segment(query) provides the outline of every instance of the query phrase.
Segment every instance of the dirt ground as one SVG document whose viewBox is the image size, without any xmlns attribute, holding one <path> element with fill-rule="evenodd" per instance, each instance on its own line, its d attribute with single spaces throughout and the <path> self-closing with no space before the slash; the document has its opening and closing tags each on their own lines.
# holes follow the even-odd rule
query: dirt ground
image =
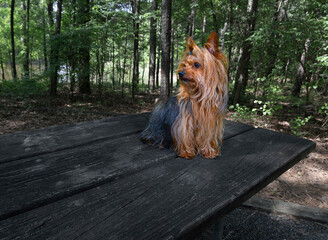
<svg viewBox="0 0 328 240">
<path fill-rule="evenodd" d="M 131 100 L 123 100 L 119 95 L 114 98 L 111 94 L 102 98 L 107 100 L 101 103 L 93 97 L 70 96 L 66 95 L 57 98 L 33 99 L 26 100 L 15 97 L 0 97 L 0 134 L 6 134 L 18 131 L 35 129 L 52 126 L 84 121 L 99 119 L 126 114 L 139 113 L 153 110 L 155 100 L 157 96 L 141 95 L 136 96 L 136 100 L 132 102 Z M 275 199 L 328 209 L 328 136 L 327 129 L 319 123 L 305 126 L 303 130 L 307 132 L 306 137 L 311 140 L 316 142 L 317 146 L 315 150 L 305 158 L 265 188 L 259 194 L 260 197 Z M 276 118 L 266 118 L 265 121 L 261 120 L 238 120 L 242 122 L 250 123 L 259 127 L 265 127 L 269 129 L 290 134 L 290 128 L 289 123 L 285 119 L 279 120 Z M 227 119 L 233 120 L 237 120 L 230 112 Z"/>
</svg>

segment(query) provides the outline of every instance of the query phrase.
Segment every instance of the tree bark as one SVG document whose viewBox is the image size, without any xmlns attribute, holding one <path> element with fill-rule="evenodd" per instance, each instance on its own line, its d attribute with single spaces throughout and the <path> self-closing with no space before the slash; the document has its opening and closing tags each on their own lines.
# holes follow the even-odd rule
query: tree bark
<svg viewBox="0 0 328 240">
<path fill-rule="evenodd" d="M 305 72 L 306 55 L 307 55 L 309 49 L 310 43 L 310 39 L 306 39 L 304 46 L 304 49 L 300 59 L 299 65 L 297 71 L 295 80 L 294 85 L 292 91 L 292 96 L 297 97 L 301 96 L 300 95 L 301 88 L 306 77 Z"/>
<path fill-rule="evenodd" d="M 5 75 L 3 61 L 3 55 L 1 51 L 0 52 L 0 63 L 2 75 L 2 80 L 5 80 Z"/>
<path fill-rule="evenodd" d="M 172 27 L 171 30 L 172 28 L 171 33 L 171 58 L 170 63 L 171 61 L 170 70 L 170 91 L 172 94 L 173 86 L 173 80 L 174 64 L 174 30 Z M 173 22 L 172 20 L 172 24 L 173 26 Z"/>
<path fill-rule="evenodd" d="M 112 42 L 113 40 L 112 47 L 112 86 L 114 90 L 115 88 L 115 46 L 114 35 L 113 33 L 113 37 Z"/>
<path fill-rule="evenodd" d="M 47 52 L 46 35 L 46 23 L 45 19 L 44 14 L 42 14 L 42 18 L 43 32 L 43 57 L 44 59 L 45 71 L 49 70 L 48 69 L 48 65 Z"/>
<path fill-rule="evenodd" d="M 17 77 L 16 63 L 15 52 L 15 48 L 14 31 L 14 14 L 15 4 L 15 0 L 12 0 L 11 3 L 11 15 L 10 19 L 11 29 L 11 36 L 12 54 L 12 75 L 15 80 Z"/>
<path fill-rule="evenodd" d="M 29 77 L 29 54 L 30 50 L 29 41 L 29 26 L 30 20 L 29 22 L 30 15 L 29 17 L 30 7 L 30 0 L 27 0 L 27 2 L 26 7 L 24 4 L 24 6 L 26 13 L 26 18 L 24 29 L 24 41 L 23 39 L 25 50 L 25 54 L 24 58 L 23 67 L 24 77 L 27 78 Z"/>
<path fill-rule="evenodd" d="M 212 14 L 214 26 L 214 30 L 217 34 L 218 33 L 218 29 L 217 20 L 214 9 L 215 9 L 214 7 L 213 0 L 210 1 L 212 12 Z"/>
<path fill-rule="evenodd" d="M 268 77 L 272 72 L 275 67 L 275 65 L 279 49 L 279 42 L 281 38 L 281 35 L 277 33 L 279 28 L 279 22 L 281 22 L 285 20 L 287 14 L 287 10 L 288 0 L 285 0 L 284 3 L 286 6 L 284 10 L 284 12 L 280 18 L 279 17 L 280 10 L 282 6 L 282 0 L 276 0 L 275 3 L 275 10 L 272 22 L 270 38 L 271 39 L 269 47 L 267 48 L 268 50 L 269 64 L 268 62 L 267 68 L 265 72 L 265 77 Z"/>
<path fill-rule="evenodd" d="M 157 54 L 158 58 L 157 56 L 156 72 L 156 88 L 159 88 L 159 77 L 160 73 L 159 70 L 161 55 L 160 44 L 158 44 L 158 49 Z"/>
<path fill-rule="evenodd" d="M 152 16 L 150 20 L 150 38 L 149 43 L 150 47 L 149 66 L 149 80 L 148 78 L 149 84 L 149 89 L 152 93 L 154 91 L 155 81 L 155 71 L 156 51 L 156 25 L 157 25 L 156 21 L 156 17 Z M 151 10 L 154 15 L 156 14 L 157 8 L 157 0 L 152 0 Z"/>
<path fill-rule="evenodd" d="M 136 92 L 138 91 L 139 73 L 139 20 L 140 4 L 139 0 L 132 0 L 132 8 L 134 15 L 134 57 L 133 68 L 132 87 L 132 97 L 134 100 Z"/>
<path fill-rule="evenodd" d="M 247 85 L 248 79 L 248 74 L 252 45 L 250 41 L 248 40 L 250 36 L 252 36 L 253 33 L 255 29 L 256 20 L 256 16 L 258 5 L 258 0 L 248 0 L 247 15 L 247 24 L 244 41 L 243 43 L 242 50 L 238 65 L 237 72 L 235 80 L 235 90 L 234 99 L 233 103 L 234 105 L 239 102 L 240 96 L 244 94 Z"/>
<path fill-rule="evenodd" d="M 58 0 L 57 3 L 57 7 L 56 22 L 55 31 L 52 37 L 51 42 L 50 63 L 50 95 L 54 96 L 57 95 L 58 75 L 58 71 L 60 66 L 59 59 L 59 49 L 58 51 L 59 45 L 59 37 L 61 29 L 61 25 L 62 7 L 62 0 Z M 52 11 L 48 12 L 51 13 L 49 17 L 51 17 L 51 21 L 53 22 L 52 17 Z M 48 11 L 50 10 L 49 7 L 50 7 L 48 4 Z"/>
<path fill-rule="evenodd" d="M 233 9 L 232 0 L 229 0 L 229 8 L 230 6 L 229 15 L 229 42 L 228 57 L 229 61 L 231 61 L 232 47 L 232 35 L 233 19 Z M 231 67 L 229 67 L 228 70 L 228 81 L 230 84 L 231 80 L 231 76 L 230 71 L 231 73 Z"/>
<path fill-rule="evenodd" d="M 79 92 L 83 94 L 91 94 L 90 75 L 90 44 L 91 44 L 90 40 L 89 33 L 85 31 L 84 30 L 82 34 L 81 32 L 79 38 L 80 36 L 81 45 L 79 48 L 79 65 L 78 74 L 79 88 Z M 80 0 L 79 3 L 79 16 L 77 19 L 79 27 L 83 27 L 89 22 L 90 18 L 89 11 L 90 13 L 90 0 Z"/>
<path fill-rule="evenodd" d="M 188 18 L 188 22 L 187 35 L 191 37 L 195 36 L 194 35 L 194 29 L 195 21 L 196 9 L 194 5 L 197 3 L 194 1 L 193 0 L 192 5 L 191 12 Z"/>
<path fill-rule="evenodd" d="M 124 97 L 124 89 L 125 77 L 126 67 L 127 51 L 127 47 L 124 48 L 124 52 L 123 56 L 124 54 L 123 67 L 122 82 L 121 91 L 121 96 Z M 128 34 L 126 34 L 125 42 L 125 46 L 127 46 Z"/>
<path fill-rule="evenodd" d="M 164 103 L 168 100 L 170 92 L 169 87 L 170 62 L 170 54 L 171 26 L 171 10 L 172 0 L 163 0 L 162 3 L 162 38 L 161 36 L 162 42 L 162 51 L 161 72 L 161 85 L 160 98 Z"/>
</svg>

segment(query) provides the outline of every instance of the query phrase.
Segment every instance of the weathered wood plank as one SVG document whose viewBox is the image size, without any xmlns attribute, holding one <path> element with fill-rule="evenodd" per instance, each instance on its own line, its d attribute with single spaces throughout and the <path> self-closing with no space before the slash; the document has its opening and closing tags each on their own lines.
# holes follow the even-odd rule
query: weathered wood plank
<svg viewBox="0 0 328 240">
<path fill-rule="evenodd" d="M 42 154 L 83 145 L 95 141 L 99 141 L 127 135 L 142 131 L 146 126 L 149 113 L 125 116 L 79 123 L 52 127 L 29 131 L 25 131 L 11 134 L 1 135 L 0 138 L 0 163 L 20 159 L 26 157 L 36 156 Z"/>
<path fill-rule="evenodd" d="M 239 205 L 314 149 L 315 143 L 310 141 L 262 129 L 255 129 L 225 140 L 222 149 L 222 155 L 217 159 L 211 160 L 198 157 L 191 160 L 180 159 L 173 159 L 120 178 L 92 189 L 2 221 L 0 223 L 0 235 L 7 239 L 132 239 L 190 239 L 215 222 L 219 218 Z"/>
<path fill-rule="evenodd" d="M 173 158 L 177 155 L 171 150 L 160 150 L 154 147 L 150 147 L 140 142 L 138 133 L 129 136 L 88 144 L 78 148 L 73 148 L 23 159 L 6 163 L 0 164 L 0 206 L 5 206 L 0 209 L 0 220 L 48 203 L 91 188 L 138 170 L 148 167 L 152 164 L 156 164 L 161 161 L 165 161 L 169 158 Z M 252 128 L 252 126 L 231 122 L 227 122 L 224 138 L 229 138 Z"/>
</svg>

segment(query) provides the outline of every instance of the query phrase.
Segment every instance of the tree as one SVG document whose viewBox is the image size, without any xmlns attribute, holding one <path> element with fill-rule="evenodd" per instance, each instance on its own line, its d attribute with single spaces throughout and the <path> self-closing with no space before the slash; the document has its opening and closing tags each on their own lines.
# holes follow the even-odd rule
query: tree
<svg viewBox="0 0 328 240">
<path fill-rule="evenodd" d="M 26 78 L 30 77 L 29 76 L 29 57 L 30 53 L 29 38 L 29 34 L 30 16 L 30 0 L 27 0 L 27 2 L 26 7 L 24 1 L 23 3 L 23 10 L 27 11 L 26 12 L 26 20 L 24 23 L 24 40 L 25 53 L 23 66 L 24 76 Z"/>
<path fill-rule="evenodd" d="M 192 1 L 191 6 L 191 12 L 188 18 L 188 22 L 187 33 L 188 36 L 192 37 L 194 36 L 195 24 L 196 7 L 197 5 L 196 1 Z"/>
<path fill-rule="evenodd" d="M 247 13 L 247 21 L 244 40 L 238 65 L 237 72 L 235 80 L 234 97 L 234 102 L 233 100 L 234 105 L 239 102 L 240 96 L 244 94 L 248 80 L 248 72 L 250 63 L 250 59 L 252 47 L 252 44 L 249 38 L 253 33 L 255 29 L 256 17 L 257 10 L 258 6 L 258 0 L 248 0 Z"/>
<path fill-rule="evenodd" d="M 308 52 L 310 44 L 310 39 L 306 39 L 304 46 L 304 49 L 300 59 L 299 64 L 297 70 L 296 76 L 294 84 L 292 91 L 292 96 L 297 97 L 299 97 L 302 85 L 305 79 L 305 70 L 306 56 Z"/>
<path fill-rule="evenodd" d="M 151 10 L 153 15 L 152 16 L 150 20 L 150 34 L 149 47 L 150 45 L 149 54 L 149 88 L 152 93 L 154 91 L 155 81 L 155 71 L 156 51 L 156 27 L 157 23 L 156 18 L 157 4 L 157 0 L 152 0 Z"/>
<path fill-rule="evenodd" d="M 134 100 L 135 96 L 136 91 L 137 93 L 139 78 L 139 21 L 140 5 L 139 0 L 132 0 L 132 7 L 134 16 L 133 20 L 134 30 L 134 55 L 133 68 L 132 87 L 132 97 Z"/>
<path fill-rule="evenodd" d="M 50 95 L 54 96 L 57 95 L 58 75 L 58 71 L 60 66 L 59 59 L 59 37 L 61 29 L 62 4 L 62 0 L 58 0 L 57 3 L 57 8 L 56 19 L 55 30 L 53 34 L 52 34 L 50 50 L 50 62 L 49 60 L 50 68 Z M 48 3 L 48 13 L 50 20 L 50 21 L 53 25 L 52 9 L 53 4 L 50 0 Z"/>
<path fill-rule="evenodd" d="M 11 3 L 11 13 L 10 17 L 11 31 L 11 36 L 12 54 L 12 74 L 14 79 L 18 78 L 17 77 L 16 63 L 16 59 L 15 54 L 16 54 L 15 49 L 14 30 L 14 14 L 15 4 L 15 0 L 12 0 Z"/>
<path fill-rule="evenodd" d="M 79 89 L 80 93 L 85 94 L 91 94 L 90 75 L 90 49 L 91 41 L 89 36 L 90 32 L 87 29 L 86 25 L 90 20 L 90 0 L 78 0 L 78 10 L 77 25 L 81 27 L 81 29 L 78 34 L 79 38 L 78 56 L 79 64 L 77 73 L 78 77 L 79 85 Z"/>
<path fill-rule="evenodd" d="M 163 0 L 162 3 L 162 37 L 161 35 L 162 43 L 162 51 L 161 72 L 161 90 L 160 97 L 162 101 L 167 101 L 169 97 L 170 92 L 169 87 L 170 65 L 170 50 L 171 42 L 170 44 L 171 36 L 171 12 L 172 0 Z"/>
</svg>

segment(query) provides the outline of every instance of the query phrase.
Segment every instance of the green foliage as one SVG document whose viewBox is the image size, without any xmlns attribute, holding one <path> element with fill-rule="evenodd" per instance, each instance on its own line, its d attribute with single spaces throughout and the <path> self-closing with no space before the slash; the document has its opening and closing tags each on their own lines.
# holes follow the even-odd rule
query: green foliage
<svg viewBox="0 0 328 240">
<path fill-rule="evenodd" d="M 328 103 L 325 103 L 324 105 L 320 107 L 318 112 L 321 114 L 325 115 L 323 116 L 328 116 Z"/>
<path fill-rule="evenodd" d="M 9 96 L 25 98 L 30 98 L 31 96 L 38 95 L 42 95 L 46 93 L 48 89 L 49 85 L 49 81 L 45 78 L 39 77 L 34 77 L 36 78 L 32 78 L 21 80 L 2 80 L 0 83 L 0 95 L 5 96 Z"/>
<path fill-rule="evenodd" d="M 249 120 L 253 119 L 254 115 L 254 112 L 250 110 L 251 109 L 246 106 L 242 106 L 237 103 L 234 107 L 234 105 L 229 106 L 229 109 L 233 111 L 234 111 L 232 115 L 233 118 L 237 119 L 239 118 L 243 120 Z"/>
<path fill-rule="evenodd" d="M 252 112 L 256 112 L 261 114 L 263 116 L 271 116 L 276 113 L 282 109 L 282 106 L 272 101 L 262 102 L 264 101 L 259 100 L 255 100 L 254 102 L 256 105 L 257 103 L 259 107 L 258 108 L 254 108 L 253 107 Z"/>
<path fill-rule="evenodd" d="M 297 136 L 301 136 L 305 134 L 301 131 L 302 126 L 306 125 L 312 117 L 313 116 L 307 116 L 309 117 L 301 118 L 303 117 L 298 117 L 291 120 L 290 121 L 290 126 L 292 133 L 296 135 Z"/>
</svg>

